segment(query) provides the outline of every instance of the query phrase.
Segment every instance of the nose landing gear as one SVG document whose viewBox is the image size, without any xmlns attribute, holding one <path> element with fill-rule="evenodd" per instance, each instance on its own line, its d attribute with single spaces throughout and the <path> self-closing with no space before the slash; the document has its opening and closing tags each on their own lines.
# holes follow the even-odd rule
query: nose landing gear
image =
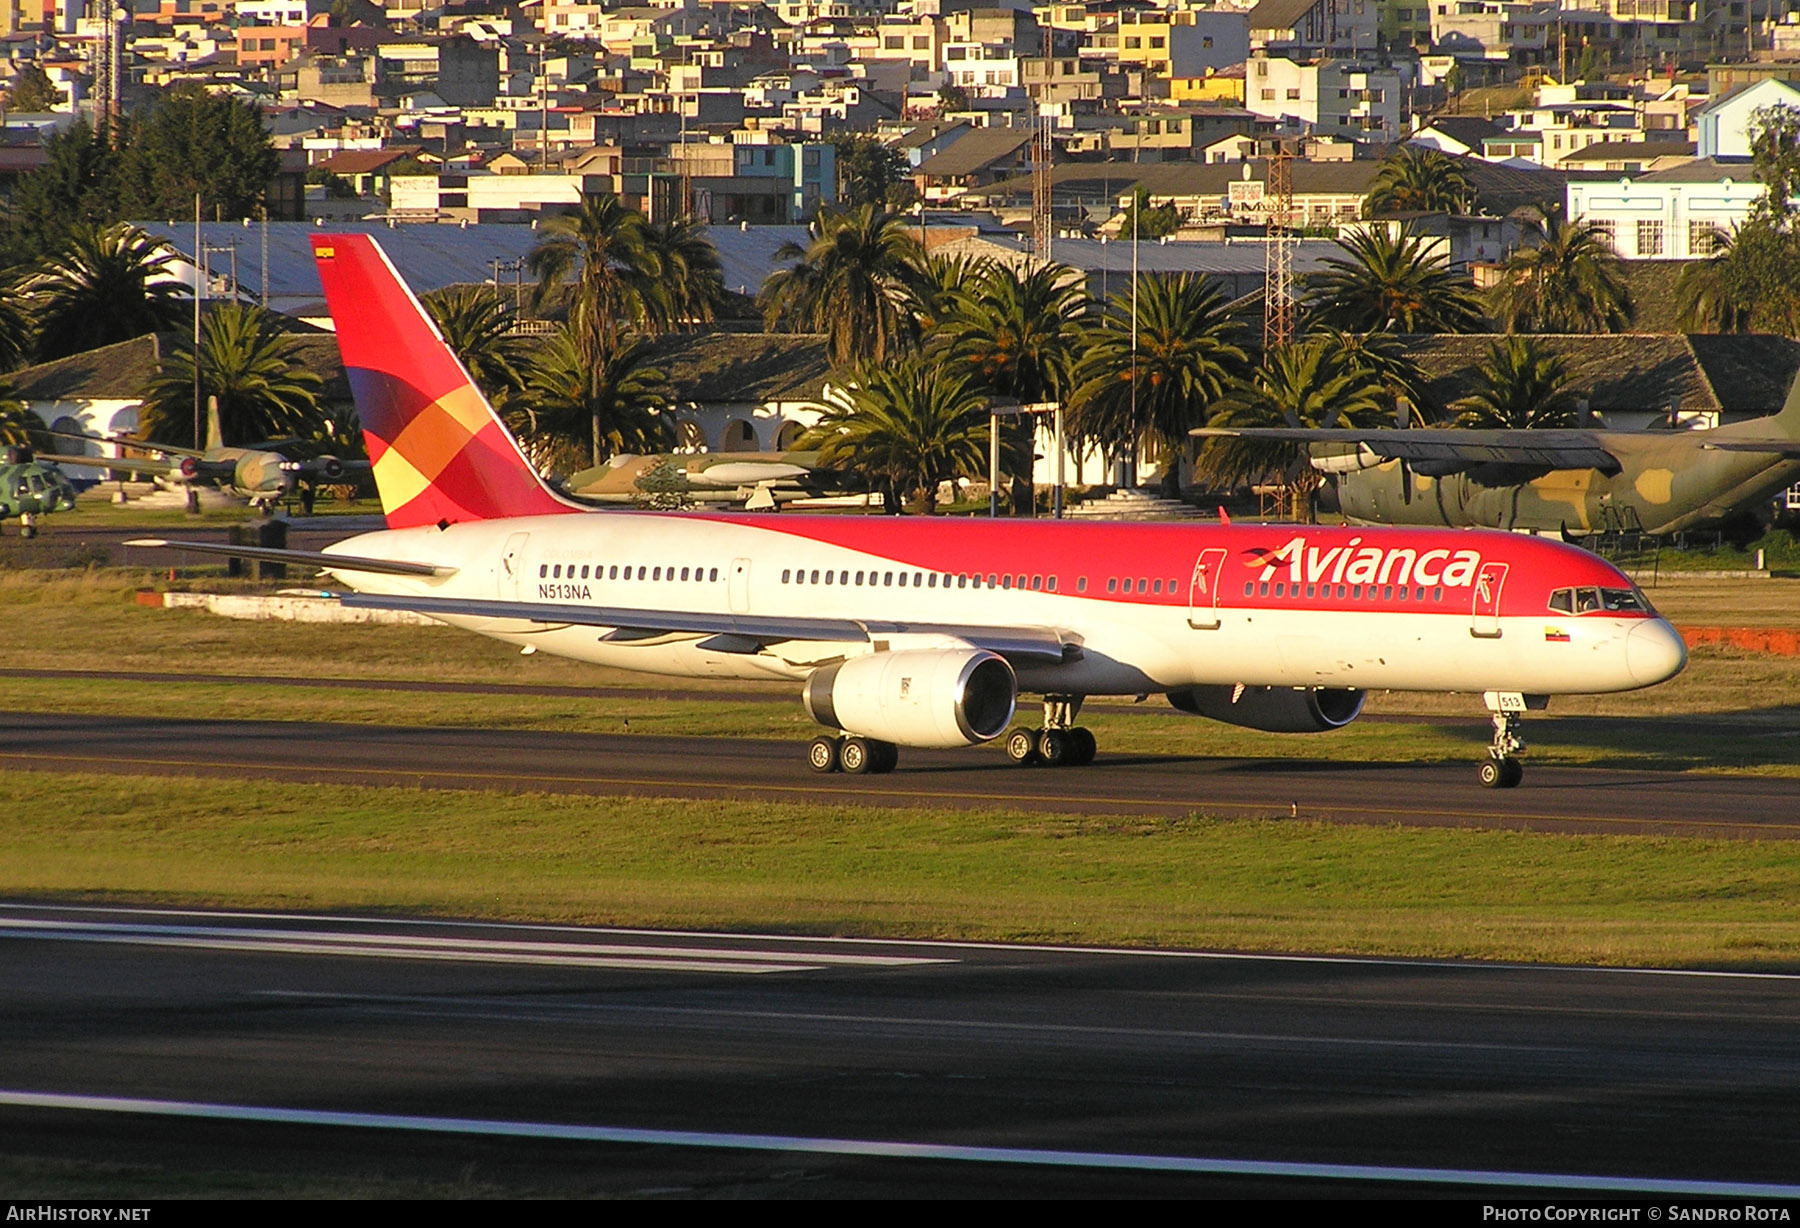
<svg viewBox="0 0 1800 1228">
<path fill-rule="evenodd" d="M 1522 734 L 1523 715 L 1528 706 L 1544 707 L 1543 702 L 1533 705 L 1521 693 L 1485 692 L 1484 698 L 1492 719 L 1494 734 L 1487 757 L 1479 766 L 1478 777 L 1483 787 L 1508 789 L 1516 787 L 1523 779 L 1523 766 L 1518 757 L 1526 750 Z"/>
</svg>

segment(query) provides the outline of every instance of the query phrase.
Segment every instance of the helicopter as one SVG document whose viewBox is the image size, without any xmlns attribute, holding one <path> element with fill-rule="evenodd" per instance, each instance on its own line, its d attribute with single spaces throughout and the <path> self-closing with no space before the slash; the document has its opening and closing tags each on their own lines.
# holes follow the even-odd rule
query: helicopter
<svg viewBox="0 0 1800 1228">
<path fill-rule="evenodd" d="M 9 446 L 4 449 L 3 461 L 0 465 L 0 525 L 7 517 L 18 516 L 21 537 L 31 538 L 37 535 L 36 517 L 57 512 L 74 510 L 76 502 L 74 488 L 66 476 L 55 464 L 38 459 L 30 447 Z"/>
</svg>

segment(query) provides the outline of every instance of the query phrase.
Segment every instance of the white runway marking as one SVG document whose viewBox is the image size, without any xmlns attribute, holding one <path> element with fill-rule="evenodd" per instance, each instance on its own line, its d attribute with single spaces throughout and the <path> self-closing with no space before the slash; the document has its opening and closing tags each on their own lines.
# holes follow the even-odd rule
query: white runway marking
<svg viewBox="0 0 1800 1228">
<path fill-rule="evenodd" d="M 380 926 L 505 929 L 509 931 L 647 937 L 675 940 L 755 942 L 767 946 L 798 944 L 922 949 L 936 952 L 975 951 L 1114 956 L 1147 959 L 1208 960 L 1453 970 L 1472 974 L 1511 971 L 1790 982 L 1800 981 L 1800 974 L 1741 970 L 1535 964 L 1512 962 L 1398 958 L 1091 946 L 1060 944 L 733 933 L 527 923 L 388 918 L 247 911 L 221 911 L 0 903 L 0 911 L 66 912 L 163 917 L 182 916 Z M 921 962 L 955 962 L 953 955 L 941 955 Z"/>
<path fill-rule="evenodd" d="M 1325 1180 L 1743 1198 L 1800 1198 L 1800 1185 L 1492 1170 L 1419 1168 L 960 1145 L 880 1140 L 646 1129 L 628 1127 L 330 1111 L 6 1090 L 0 1090 L 0 1106 L 140 1114 L 179 1118 L 625 1144 L 1096 1169 Z"/>
<path fill-rule="evenodd" d="M 282 928 L 265 928 L 51 920 L 0 917 L 0 937 L 234 951 L 339 955 L 365 957 L 570 967 L 754 974 L 819 970 L 826 967 L 893 968 L 952 962 L 939 958 L 768 950 L 720 947 L 486 939 L 362 933 L 289 924 Z"/>
</svg>

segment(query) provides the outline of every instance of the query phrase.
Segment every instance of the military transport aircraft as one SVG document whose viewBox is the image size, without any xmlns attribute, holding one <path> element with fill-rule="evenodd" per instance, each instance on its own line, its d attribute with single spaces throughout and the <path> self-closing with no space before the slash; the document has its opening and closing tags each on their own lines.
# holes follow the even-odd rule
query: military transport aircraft
<svg viewBox="0 0 1800 1228">
<path fill-rule="evenodd" d="M 196 483 L 213 484 L 249 501 L 254 507 L 267 509 L 295 493 L 298 483 L 336 483 L 369 470 L 369 462 L 326 455 L 303 460 L 292 459 L 275 448 L 295 441 L 268 441 L 247 447 L 224 446 L 216 405 L 209 403 L 207 441 L 205 449 L 191 449 L 116 436 L 56 433 L 63 436 L 158 452 L 159 458 L 116 458 L 41 454 L 58 462 L 150 477 L 163 484 L 178 486 Z"/>
<path fill-rule="evenodd" d="M 1553 694 L 1640 689 L 1674 676 L 1687 660 L 1681 638 L 1616 567 L 1562 542 L 1500 533 L 879 517 L 823 517 L 595 510 L 575 506 L 545 485 L 372 237 L 316 233 L 314 252 L 356 399 L 388 527 L 314 552 L 154 541 L 144 543 L 322 566 L 351 589 L 335 596 L 347 607 L 410 610 L 532 650 L 667 675 L 794 679 L 807 712 L 826 729 L 807 750 L 815 771 L 891 771 L 901 747 L 959 747 L 1000 739 L 1017 762 L 1083 763 L 1096 743 L 1074 720 L 1086 696 L 1164 693 L 1177 709 L 1264 731 L 1316 733 L 1357 718 L 1370 687 L 1484 693 L 1495 735 L 1480 772 L 1484 785 L 1518 784 L 1521 716 Z M 1044 697 L 1043 725 L 1011 727 L 1021 692 Z"/>
<path fill-rule="evenodd" d="M 609 504 L 643 505 L 661 495 L 673 496 L 686 503 L 739 503 L 751 508 L 770 508 L 789 501 L 854 493 L 864 487 L 854 476 L 818 467 L 818 452 L 785 451 L 777 452 L 664 453 L 643 455 L 621 454 L 598 467 L 574 473 L 565 484 L 566 492 L 580 499 Z"/>
<path fill-rule="evenodd" d="M 57 466 L 26 447 L 9 445 L 0 456 L 0 524 L 8 517 L 19 517 L 21 537 L 31 538 L 37 534 L 36 517 L 60 511 L 72 511 L 75 506 L 75 491 L 68 479 Z"/>
<path fill-rule="evenodd" d="M 1704 430 L 1626 431 L 1577 429 L 1499 430 L 1425 427 L 1409 429 L 1199 428 L 1190 433 L 1200 438 L 1237 437 L 1306 444 L 1312 466 L 1333 479 L 1337 508 L 1350 523 L 1494 528 L 1585 535 L 1616 529 L 1662 534 L 1717 525 L 1738 512 L 1766 502 L 1800 479 L 1800 383 L 1798 379 L 1779 414 Z"/>
</svg>

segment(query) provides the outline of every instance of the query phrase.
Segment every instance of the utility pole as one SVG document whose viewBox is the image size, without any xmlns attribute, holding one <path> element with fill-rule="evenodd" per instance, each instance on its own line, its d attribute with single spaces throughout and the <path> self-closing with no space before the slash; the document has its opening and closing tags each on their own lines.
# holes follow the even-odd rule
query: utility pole
<svg viewBox="0 0 1800 1228">
<path fill-rule="evenodd" d="M 1053 196 L 1053 148 L 1051 119 L 1045 112 L 1045 104 L 1040 103 L 1034 124 L 1032 182 L 1033 204 L 1033 247 L 1036 260 L 1040 267 L 1047 267 L 1052 261 L 1052 247 L 1054 235 Z"/>
<path fill-rule="evenodd" d="M 1292 341 L 1295 324 L 1290 237 L 1292 202 L 1291 161 L 1286 139 L 1278 137 L 1268 162 L 1267 213 L 1265 252 L 1265 290 L 1264 351 L 1271 354 Z"/>
<path fill-rule="evenodd" d="M 194 361 L 193 368 L 194 445 L 196 451 L 202 447 L 201 379 L 199 358 L 202 306 L 207 287 L 204 266 L 205 260 L 202 233 L 202 197 L 196 192 L 195 199 L 194 251 L 195 283 L 193 330 Z M 189 510 L 198 511 L 197 494 L 190 486 Z"/>
</svg>

